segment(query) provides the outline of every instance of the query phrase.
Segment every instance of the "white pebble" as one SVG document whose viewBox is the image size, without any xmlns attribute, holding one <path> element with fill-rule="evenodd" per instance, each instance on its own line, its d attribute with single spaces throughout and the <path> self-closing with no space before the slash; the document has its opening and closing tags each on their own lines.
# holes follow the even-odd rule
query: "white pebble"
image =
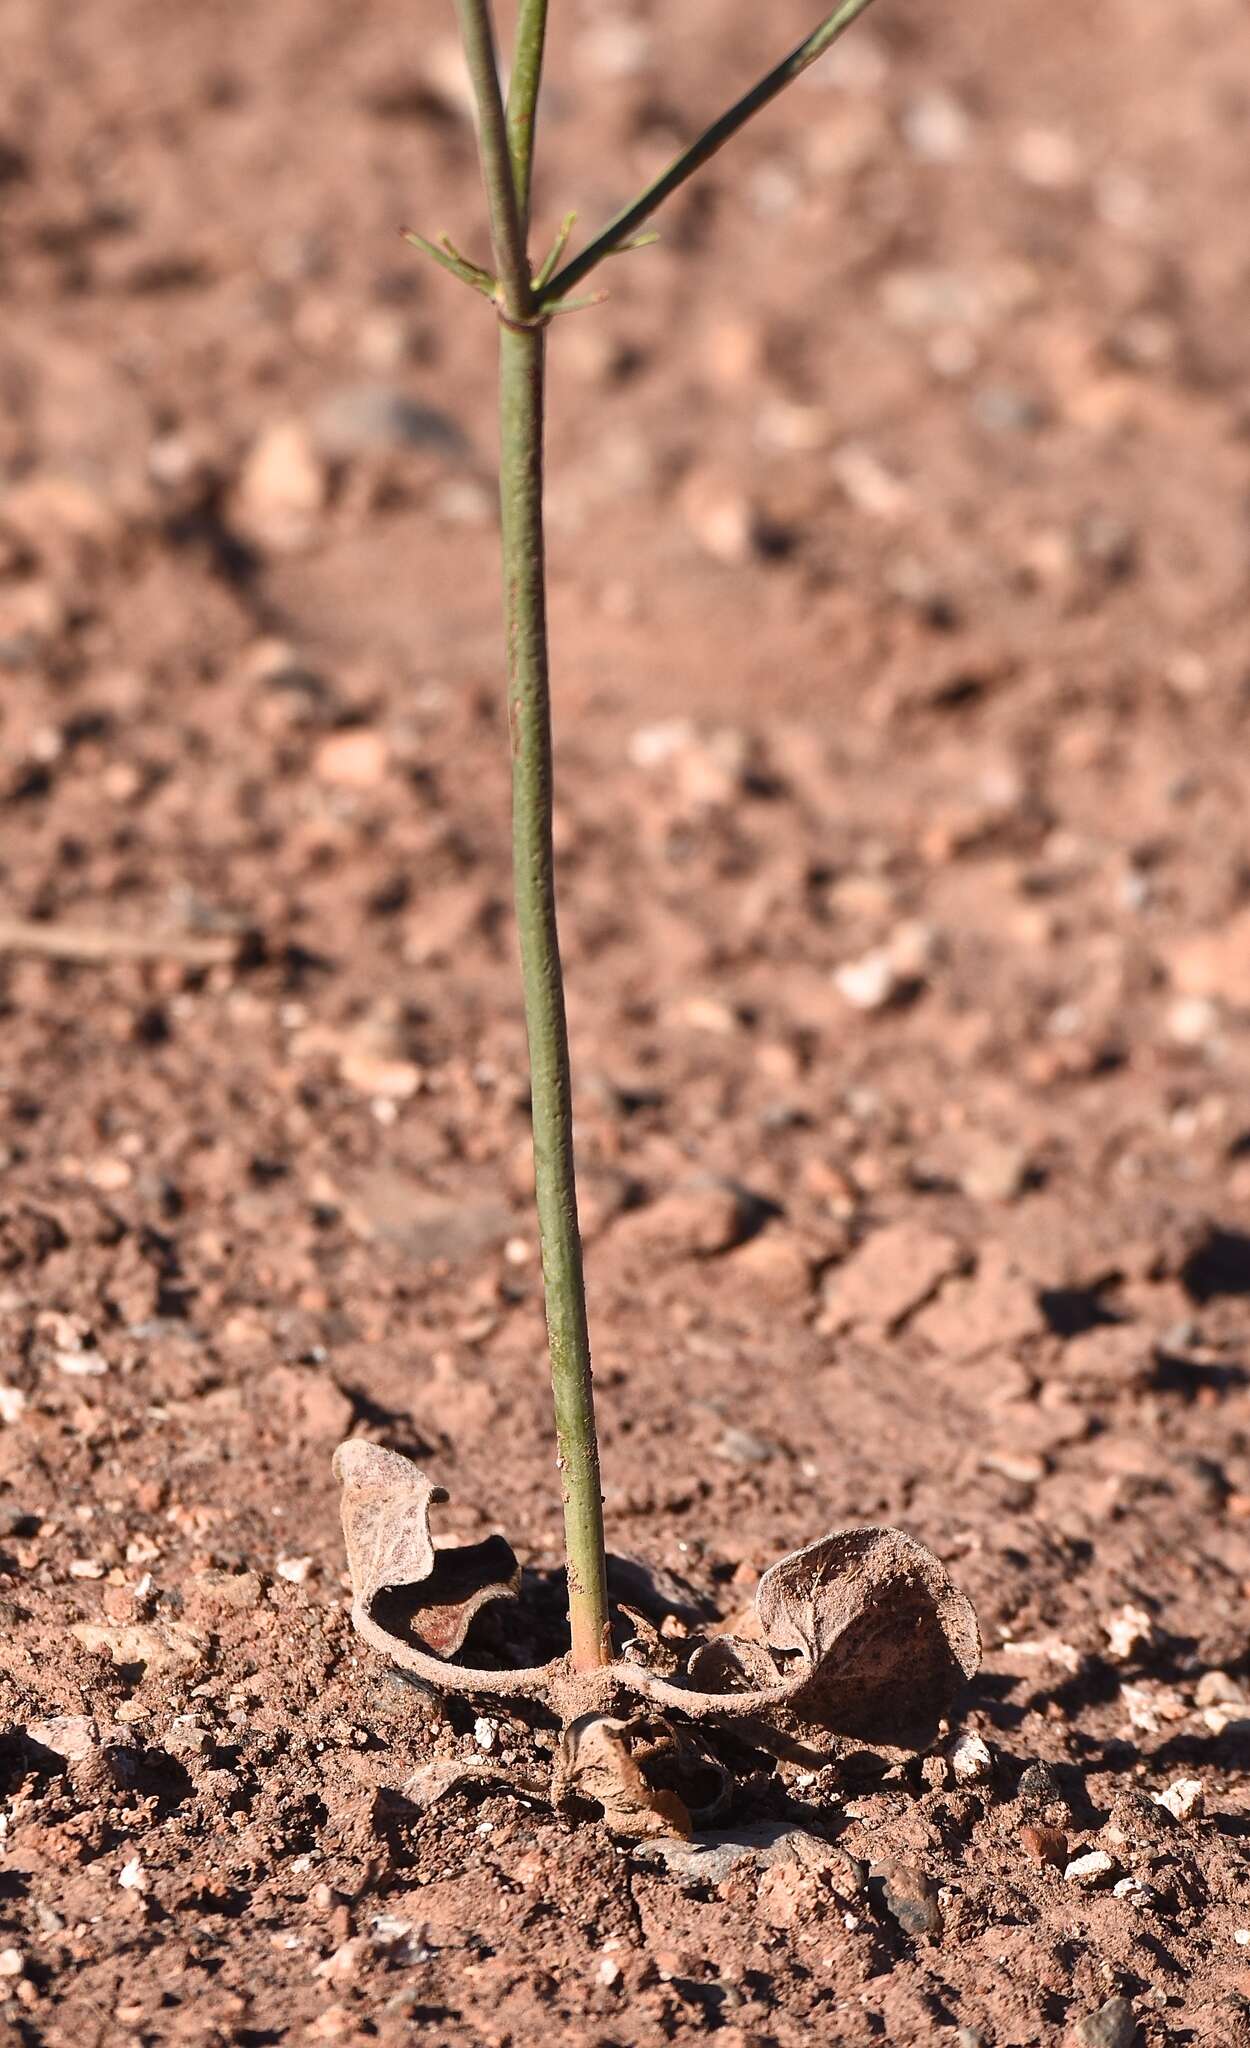
<svg viewBox="0 0 1250 2048">
<path fill-rule="evenodd" d="M 994 1769 L 992 1751 L 980 1735 L 970 1732 L 960 1736 L 948 1746 L 947 1756 L 957 1781 L 964 1784 L 986 1782 L 992 1778 Z"/>
<path fill-rule="evenodd" d="M 490 1751 L 495 1745 L 497 1737 L 497 1726 L 493 1721 L 485 1717 L 479 1717 L 474 1723 L 474 1739 L 478 1746 L 485 1751 Z"/>
<path fill-rule="evenodd" d="M 1203 1813 L 1205 1806 L 1205 1789 L 1200 1780 L 1179 1777 L 1162 1793 L 1155 1796 L 1154 1802 L 1167 1810 L 1180 1822 L 1198 1817 Z"/>
<path fill-rule="evenodd" d="M 1114 1860 L 1106 1851 L 1094 1850 L 1072 1860 L 1067 1864 L 1064 1873 L 1065 1881 L 1090 1887 L 1100 1885 L 1111 1877 L 1116 1867 Z"/>
<path fill-rule="evenodd" d="M 835 971 L 833 978 L 836 988 L 846 1002 L 856 1009 L 871 1012 L 886 1008 L 899 992 L 901 977 L 888 952 L 883 949 L 875 949 L 855 960 L 845 963 Z"/>
<path fill-rule="evenodd" d="M 1168 1033 L 1174 1042 L 1184 1045 L 1200 1045 L 1215 1037 L 1219 1024 L 1218 1006 L 1208 998 L 1199 996 L 1184 996 L 1176 1000 L 1169 1009 L 1166 1020 Z"/>
<path fill-rule="evenodd" d="M 125 1863 L 118 1877 L 118 1883 L 121 1888 L 142 1893 L 147 1887 L 147 1874 L 140 1857 L 136 1854 Z"/>
<path fill-rule="evenodd" d="M 694 744 L 696 736 L 693 725 L 686 719 L 672 719 L 636 729 L 629 738 L 627 749 L 631 762 L 639 768 L 653 768 L 661 765 Z"/>
<path fill-rule="evenodd" d="M 905 141 L 915 156 L 932 163 L 949 163 L 957 161 L 965 155 L 971 142 L 972 126 L 968 113 L 950 94 L 934 90 L 914 100 L 905 111 L 901 123 Z"/>
<path fill-rule="evenodd" d="M 1127 1604 L 1109 1617 L 1103 1627 L 1108 1638 L 1109 1654 L 1116 1661 L 1128 1661 L 1149 1649 L 1157 1638 L 1152 1617 L 1142 1608 Z"/>
<path fill-rule="evenodd" d="M 299 1557 L 282 1557 L 277 1560 L 276 1569 L 278 1575 L 295 1585 L 303 1584 L 311 1571 L 314 1560 L 310 1555 Z"/>
<path fill-rule="evenodd" d="M 19 1388 L 6 1384 L 0 1384 L 0 1422 L 7 1426 L 11 1426 L 17 1423 L 23 1414 L 27 1405 L 26 1396 Z"/>
<path fill-rule="evenodd" d="M 97 1350 L 62 1350 L 55 1353 L 55 1362 L 60 1371 L 70 1376 L 97 1377 L 105 1375 L 108 1370 L 107 1362 Z"/>
</svg>

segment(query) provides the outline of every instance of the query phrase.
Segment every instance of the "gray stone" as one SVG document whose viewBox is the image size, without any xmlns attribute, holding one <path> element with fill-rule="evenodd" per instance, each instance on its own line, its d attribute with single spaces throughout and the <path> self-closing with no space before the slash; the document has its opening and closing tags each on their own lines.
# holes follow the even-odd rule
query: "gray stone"
<svg viewBox="0 0 1250 2048">
<path fill-rule="evenodd" d="M 369 382 L 342 387 L 328 394 L 317 407 L 310 421 L 314 442 L 322 455 L 332 460 L 396 449 L 428 448 L 459 459 L 468 452 L 468 443 L 458 426 L 445 413 L 421 404 L 393 386 Z"/>
<path fill-rule="evenodd" d="M 1087 2015 L 1077 2024 L 1076 2037 L 1082 2048 L 1133 2048 L 1139 2039 L 1138 2026 L 1129 1999 L 1120 1996 L 1107 2001 L 1097 2012 Z"/>
<path fill-rule="evenodd" d="M 937 1886 L 925 1873 L 909 1863 L 891 1860 L 872 1866 L 870 1874 L 870 1893 L 904 1932 L 914 1937 L 925 1936 L 938 1937 L 942 1934 L 943 1922 Z"/>
</svg>

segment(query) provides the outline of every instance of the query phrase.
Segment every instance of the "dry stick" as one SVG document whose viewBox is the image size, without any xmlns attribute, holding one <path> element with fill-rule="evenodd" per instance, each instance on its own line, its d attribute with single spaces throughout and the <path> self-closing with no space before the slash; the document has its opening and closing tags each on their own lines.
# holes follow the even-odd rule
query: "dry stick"
<svg viewBox="0 0 1250 2048">
<path fill-rule="evenodd" d="M 0 917 L 0 952 L 16 952 L 90 964 L 124 961 L 139 962 L 169 960 L 198 969 L 237 962 L 245 941 L 241 935 L 202 936 L 124 932 L 102 927 L 80 927 Z"/>
</svg>

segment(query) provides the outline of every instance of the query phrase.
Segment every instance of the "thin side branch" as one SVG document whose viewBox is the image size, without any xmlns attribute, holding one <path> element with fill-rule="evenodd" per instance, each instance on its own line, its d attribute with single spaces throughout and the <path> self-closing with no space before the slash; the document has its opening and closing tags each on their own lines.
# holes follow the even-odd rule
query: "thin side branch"
<svg viewBox="0 0 1250 2048">
<path fill-rule="evenodd" d="M 570 212 L 564 217 L 550 251 L 534 277 L 533 284 L 536 293 L 540 291 L 555 273 L 570 239 L 576 222 L 576 212 Z"/>
<path fill-rule="evenodd" d="M 509 145 L 489 0 L 456 0 L 467 64 L 477 106 L 479 151 L 487 199 L 495 264 L 506 312 L 512 319 L 523 321 L 530 317 L 533 303 L 525 236 Z"/>
<path fill-rule="evenodd" d="M 401 231 L 404 239 L 438 264 L 451 275 L 489 298 L 493 298 L 497 287 L 496 281 L 489 273 L 465 258 L 444 239 L 437 246 L 414 230 L 406 229 Z"/>
<path fill-rule="evenodd" d="M 507 106 L 507 134 L 522 237 L 527 237 L 530 219 L 535 120 L 545 46 L 548 0 L 520 0 L 515 49 Z"/>
<path fill-rule="evenodd" d="M 613 218 L 591 244 L 552 278 L 543 297 L 554 299 L 566 297 L 609 255 L 617 251 L 675 191 L 730 140 L 744 124 L 829 49 L 870 4 L 872 0 L 844 0 L 807 39 L 702 134 L 640 196 Z"/>
</svg>

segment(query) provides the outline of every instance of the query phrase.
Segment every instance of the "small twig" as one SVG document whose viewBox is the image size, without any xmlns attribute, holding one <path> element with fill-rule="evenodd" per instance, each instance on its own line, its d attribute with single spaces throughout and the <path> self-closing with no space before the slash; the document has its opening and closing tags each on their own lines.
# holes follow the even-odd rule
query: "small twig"
<svg viewBox="0 0 1250 2048">
<path fill-rule="evenodd" d="M 450 274 L 490 298 L 494 298 L 496 281 L 489 272 L 469 261 L 444 236 L 437 246 L 415 230 L 405 229 L 400 231 L 404 239 L 438 264 Z"/>
<path fill-rule="evenodd" d="M 536 293 L 546 285 L 554 274 L 567 246 L 578 216 L 572 210 L 563 219 L 551 249 L 533 280 L 533 287 Z"/>
<path fill-rule="evenodd" d="M 547 294 L 553 300 L 567 296 L 606 256 L 616 252 L 662 203 L 719 150 L 754 115 L 820 57 L 870 4 L 872 0 L 844 0 L 818 28 L 684 151 L 640 196 L 613 218 L 591 244 L 551 279 Z"/>
<path fill-rule="evenodd" d="M 247 940 L 241 933 L 202 936 L 128 932 L 105 927 L 64 925 L 12 918 L 0 918 L 0 952 L 23 953 L 87 964 L 132 961 L 169 960 L 193 967 L 235 964 Z"/>
</svg>

